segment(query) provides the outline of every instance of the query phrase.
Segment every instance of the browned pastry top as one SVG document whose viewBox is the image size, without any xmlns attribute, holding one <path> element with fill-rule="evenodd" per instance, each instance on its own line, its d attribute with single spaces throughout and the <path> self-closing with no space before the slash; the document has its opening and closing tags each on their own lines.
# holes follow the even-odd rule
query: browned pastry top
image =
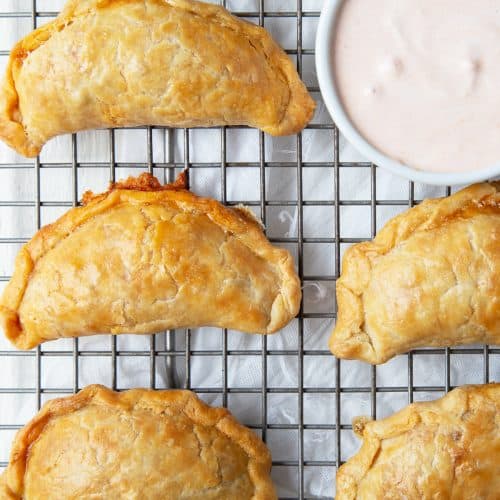
<svg viewBox="0 0 500 500">
<path fill-rule="evenodd" d="M 358 359 L 373 363 L 383 363 L 395 355 L 420 346 L 446 346 L 475 343 L 500 344 L 500 182 L 476 184 L 445 198 L 428 200 L 391 220 L 372 241 L 353 245 L 344 256 L 341 278 L 337 282 L 338 320 L 330 341 L 330 349 L 337 357 Z"/>
<path fill-rule="evenodd" d="M 113 184 L 108 192 L 98 195 L 86 193 L 83 207 L 73 208 L 53 224 L 44 227 L 20 250 L 13 275 L 0 301 L 0 320 L 7 336 L 18 348 L 29 349 L 46 340 L 104 333 L 154 333 L 170 328 L 192 327 L 209 325 L 235 329 L 252 333 L 273 333 L 291 321 L 298 312 L 301 296 L 300 281 L 295 271 L 292 257 L 286 250 L 275 247 L 266 239 L 260 224 L 248 210 L 241 208 L 226 208 L 214 199 L 200 198 L 184 189 L 182 177 L 171 186 L 161 186 L 156 179 L 146 173 L 137 178 Z"/>
<path fill-rule="evenodd" d="M 466 500 L 498 500 L 500 496 L 500 384 L 464 386 L 454 390 L 444 397 L 436 401 L 412 404 L 403 410 L 384 420 L 369 422 L 364 419 L 359 419 L 353 423 L 354 430 L 364 439 L 361 450 L 340 468 L 337 475 L 337 500 L 369 499 L 392 500 L 433 500 L 437 499 Z"/>
<path fill-rule="evenodd" d="M 16 500 L 116 498 L 181 499 L 236 499 L 271 500 L 277 498 L 270 478 L 271 458 L 265 445 L 248 429 L 239 424 L 225 409 L 208 407 L 189 391 L 157 391 L 138 389 L 117 393 L 100 386 L 89 386 L 76 395 L 48 402 L 34 419 L 19 432 L 15 439 L 8 468 L 0 479 L 0 498 Z"/>
<path fill-rule="evenodd" d="M 192 0 L 69 0 L 59 16 L 22 39 L 12 50 L 0 99 L 0 137 L 24 156 L 36 156 L 48 139 L 61 134 L 95 128 L 152 125 L 183 127 L 226 125 L 251 125 L 274 135 L 287 135 L 301 131 L 312 117 L 315 105 L 287 55 L 274 41 L 266 30 L 232 16 L 222 7 Z"/>
</svg>

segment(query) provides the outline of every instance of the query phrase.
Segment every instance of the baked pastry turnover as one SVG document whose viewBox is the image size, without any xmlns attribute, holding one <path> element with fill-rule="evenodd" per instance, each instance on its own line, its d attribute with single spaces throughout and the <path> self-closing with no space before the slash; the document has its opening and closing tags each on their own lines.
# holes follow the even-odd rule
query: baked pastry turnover
<svg viewBox="0 0 500 500">
<path fill-rule="evenodd" d="M 420 346 L 446 346 L 476 343 L 500 344 L 500 183 L 484 183 L 469 187 L 447 198 L 428 200 L 400 215 L 388 223 L 373 241 L 355 245 L 346 252 L 341 276 L 337 283 L 338 320 L 330 341 L 330 348 L 337 357 L 363 360 L 375 364 L 382 363 L 394 356 Z"/>
<path fill-rule="evenodd" d="M 56 19 L 33 32 L 19 42 L 12 50 L 0 99 L 0 138 L 24 156 L 36 156 L 46 141 L 60 134 L 95 128 L 152 125 L 175 127 L 189 127 L 223 125 L 249 125 L 274 135 L 293 134 L 303 129 L 312 117 L 315 105 L 289 58 L 264 29 L 234 17 L 221 7 L 192 0 L 70 0 Z"/>
<path fill-rule="evenodd" d="M 336 499 L 341 500 L 370 499 L 393 499 L 420 500 L 443 499 L 472 499 L 495 500 L 500 497 L 500 383 L 480 386 L 467 386 L 454 390 L 441 399 L 431 402 L 413 404 L 390 417 L 380 421 L 368 422 L 365 418 L 353 421 L 353 428 L 363 440 L 361 451 L 338 469 Z"/>
<path fill-rule="evenodd" d="M 255 333 L 273 333 L 287 324 L 298 312 L 301 296 L 300 284 L 291 255 L 286 250 L 273 247 L 266 238 L 259 223 L 249 211 L 242 208 L 229 209 L 214 200 L 198 197 L 183 188 L 184 175 L 175 184 L 163 186 L 151 175 L 146 174 L 112 185 L 108 192 L 100 195 L 85 193 L 84 206 L 72 209 L 54 223 L 41 229 L 21 250 L 17 258 L 13 275 L 0 302 L 0 320 L 9 339 L 20 349 L 29 349 L 46 340 L 104 333 L 152 333 L 176 327 L 217 326 Z"/>
<path fill-rule="evenodd" d="M 270 477 L 271 457 L 264 443 L 248 429 L 240 425 L 224 408 L 210 408 L 189 391 L 157 391 L 138 389 L 117 393 L 97 385 L 87 387 L 76 395 L 48 402 L 33 420 L 20 430 L 15 438 L 8 467 L 0 479 L 0 498 L 17 500 L 52 499 L 130 498 L 165 499 L 238 499 L 269 500 L 277 498 Z"/>
</svg>

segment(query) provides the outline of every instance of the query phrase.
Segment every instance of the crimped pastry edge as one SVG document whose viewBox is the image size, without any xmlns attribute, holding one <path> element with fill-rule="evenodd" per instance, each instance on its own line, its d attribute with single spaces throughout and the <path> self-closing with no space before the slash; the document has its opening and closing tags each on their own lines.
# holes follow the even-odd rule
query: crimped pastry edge
<svg viewBox="0 0 500 500">
<path fill-rule="evenodd" d="M 11 51 L 4 79 L 0 87 L 0 139 L 19 153 L 28 158 L 37 157 L 44 145 L 34 143 L 27 134 L 23 125 L 19 107 L 19 97 L 16 89 L 15 76 L 19 71 L 27 55 L 40 47 L 51 37 L 52 33 L 61 31 L 77 17 L 84 15 L 93 9 L 103 8 L 114 3 L 131 2 L 136 0 L 69 0 L 57 18 L 30 33 L 16 44 Z M 291 60 L 265 29 L 248 22 L 243 22 L 235 18 L 222 6 L 204 3 L 197 0 L 156 0 L 207 18 L 214 18 L 222 24 L 260 42 L 268 59 L 273 59 L 277 62 L 276 69 L 282 73 L 289 86 L 290 98 L 282 119 L 278 124 L 262 127 L 263 131 L 275 136 L 291 135 L 300 132 L 313 117 L 316 105 L 299 76 Z"/>
<path fill-rule="evenodd" d="M 500 396 L 500 383 L 491 383 L 480 385 L 468 385 L 456 388 L 437 400 L 413 403 L 383 420 L 374 420 L 364 417 L 355 418 L 352 423 L 354 432 L 363 440 L 361 448 L 358 452 L 339 468 L 336 478 L 337 487 L 336 498 L 340 500 L 353 500 L 357 498 L 358 485 L 371 468 L 381 448 L 382 441 L 405 434 L 410 431 L 423 421 L 422 415 L 427 414 L 426 418 L 432 419 L 436 408 L 441 408 L 445 412 L 452 411 L 452 407 L 461 407 L 464 413 L 471 407 L 471 396 L 478 395 L 493 399 L 498 403 Z"/>
<path fill-rule="evenodd" d="M 48 401 L 36 416 L 16 434 L 11 452 L 9 466 L 0 478 L 0 497 L 16 500 L 23 498 L 24 486 L 24 479 L 30 447 L 38 438 L 50 422 L 59 417 L 70 414 L 90 405 L 101 406 L 118 407 L 126 411 L 132 411 L 137 407 L 160 413 L 166 407 L 178 414 L 182 413 L 198 425 L 214 427 L 240 447 L 249 456 L 248 473 L 255 488 L 253 500 L 271 500 L 276 498 L 275 489 L 270 478 L 271 456 L 267 447 L 252 431 L 239 423 L 227 409 L 210 407 L 198 398 L 193 392 L 186 390 L 165 390 L 133 389 L 122 392 L 115 392 L 101 385 L 90 385 L 74 395 Z"/>
<path fill-rule="evenodd" d="M 432 230 L 446 225 L 458 219 L 467 219 L 479 214 L 494 211 L 500 215 L 500 181 L 474 184 L 447 197 L 425 200 L 420 204 L 400 214 L 389 221 L 373 240 L 353 245 L 345 253 L 342 263 L 342 273 L 336 284 L 336 288 L 338 311 L 337 322 L 329 340 L 329 348 L 336 357 L 344 359 L 358 359 L 373 364 L 383 364 L 396 354 L 389 352 L 382 356 L 374 350 L 370 336 L 363 328 L 365 317 L 363 295 L 369 280 L 372 259 L 388 254 L 397 246 L 411 237 L 414 233 Z M 357 279 L 361 275 L 364 281 Z"/>
<path fill-rule="evenodd" d="M 183 173 L 174 184 L 162 186 L 150 173 L 143 173 L 138 177 L 111 184 L 107 192 L 95 195 L 90 192 L 85 193 L 84 198 L 85 205 L 70 210 L 53 223 L 41 228 L 28 243 L 23 246 L 16 258 L 14 272 L 0 300 L 0 323 L 3 327 L 6 336 L 18 349 L 29 350 L 45 340 L 30 338 L 23 329 L 18 311 L 32 272 L 40 259 L 77 228 L 96 216 L 121 203 L 164 202 L 176 204 L 179 210 L 203 212 L 213 222 L 236 237 L 252 251 L 267 261 L 275 264 L 281 275 L 281 283 L 280 292 L 276 297 L 271 308 L 270 319 L 265 331 L 253 333 L 272 334 L 283 328 L 298 313 L 302 296 L 300 282 L 295 270 L 293 258 L 287 250 L 273 246 L 265 236 L 260 225 L 254 216 L 250 216 L 247 210 L 227 208 L 214 199 L 200 197 L 184 189 L 185 178 Z"/>
</svg>

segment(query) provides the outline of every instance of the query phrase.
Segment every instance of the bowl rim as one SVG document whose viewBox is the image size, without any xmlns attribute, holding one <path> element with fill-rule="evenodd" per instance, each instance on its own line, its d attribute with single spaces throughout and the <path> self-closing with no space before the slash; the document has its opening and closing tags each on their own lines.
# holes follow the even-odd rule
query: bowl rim
<svg viewBox="0 0 500 500">
<path fill-rule="evenodd" d="M 332 46 L 338 14 L 345 0 L 327 0 L 322 8 L 317 31 L 315 49 L 315 61 L 319 86 L 325 104 L 335 124 L 352 145 L 365 157 L 374 164 L 413 181 L 434 185 L 455 185 L 468 184 L 493 178 L 500 175 L 500 162 L 486 168 L 468 172 L 433 172 L 415 169 L 397 161 L 388 156 L 368 142 L 357 129 L 351 121 L 343 105 L 337 90 L 334 73 L 332 68 L 330 47 Z"/>
</svg>

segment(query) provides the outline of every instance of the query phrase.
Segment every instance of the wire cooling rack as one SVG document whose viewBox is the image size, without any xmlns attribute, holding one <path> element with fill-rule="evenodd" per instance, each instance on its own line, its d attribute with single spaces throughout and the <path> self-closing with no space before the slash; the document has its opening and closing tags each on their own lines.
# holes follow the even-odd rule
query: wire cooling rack
<svg viewBox="0 0 500 500">
<path fill-rule="evenodd" d="M 393 177 L 355 156 L 325 112 L 314 75 L 314 37 L 322 0 L 227 0 L 224 4 L 240 16 L 268 28 L 287 49 L 320 106 L 314 120 L 303 133 L 284 142 L 250 130 L 252 158 L 242 158 L 235 152 L 243 142 L 235 136 L 248 132 L 240 126 L 200 130 L 170 130 L 155 127 L 96 132 L 91 143 L 94 152 L 87 155 L 88 133 L 56 139 L 56 148 L 48 146 L 37 160 L 28 161 L 0 146 L 0 280 L 3 286 L 9 280 L 16 252 L 36 230 L 76 204 L 85 189 L 104 190 L 106 182 L 146 170 L 169 182 L 183 169 L 188 169 L 192 187 L 229 205 L 245 204 L 253 209 L 269 228 L 276 220 L 293 222 L 294 231 L 269 231 L 270 240 L 294 253 L 305 294 L 300 313 L 281 343 L 274 337 L 255 337 L 217 329 L 184 330 L 137 338 L 103 336 L 96 345 L 86 339 L 56 341 L 29 352 L 18 352 L 4 340 L 0 341 L 0 469 L 6 467 L 13 434 L 50 398 L 73 393 L 88 383 L 103 382 L 116 390 L 130 387 L 124 368 L 135 370 L 142 385 L 153 388 L 184 387 L 194 390 L 207 401 L 229 407 L 238 418 L 262 436 L 273 452 L 273 476 L 281 498 L 333 498 L 335 470 L 358 449 L 349 421 L 358 414 L 382 417 L 414 400 L 437 398 L 457 384 L 487 382 L 500 377 L 500 351 L 486 346 L 417 350 L 376 368 L 361 363 L 337 360 L 327 351 L 326 342 L 335 320 L 334 283 L 339 274 L 342 251 L 350 244 L 371 238 L 389 217 L 419 202 L 423 195 L 448 195 L 451 190 L 437 191 Z M 2 0 L 0 4 L 0 59 L 3 71 L 13 41 L 56 16 L 63 2 L 55 0 Z M 209 139 L 218 159 L 211 160 L 199 154 L 198 141 Z M 275 198 L 274 182 L 292 185 L 292 195 L 286 199 Z M 234 198 L 232 184 L 250 181 L 247 196 Z M 123 154 L 123 145 L 133 139 L 141 151 Z M 312 221 L 319 217 L 328 221 L 328 230 L 319 232 Z M 327 255 L 329 265 L 320 269 L 315 264 L 318 255 Z M 286 151 L 283 157 L 268 153 L 274 146 Z M 288 367 L 293 367 L 293 378 L 283 376 Z M 314 307 L 318 289 L 322 307 Z M 354 186 L 350 174 L 356 171 Z M 208 346 L 199 339 L 210 339 Z"/>
</svg>

